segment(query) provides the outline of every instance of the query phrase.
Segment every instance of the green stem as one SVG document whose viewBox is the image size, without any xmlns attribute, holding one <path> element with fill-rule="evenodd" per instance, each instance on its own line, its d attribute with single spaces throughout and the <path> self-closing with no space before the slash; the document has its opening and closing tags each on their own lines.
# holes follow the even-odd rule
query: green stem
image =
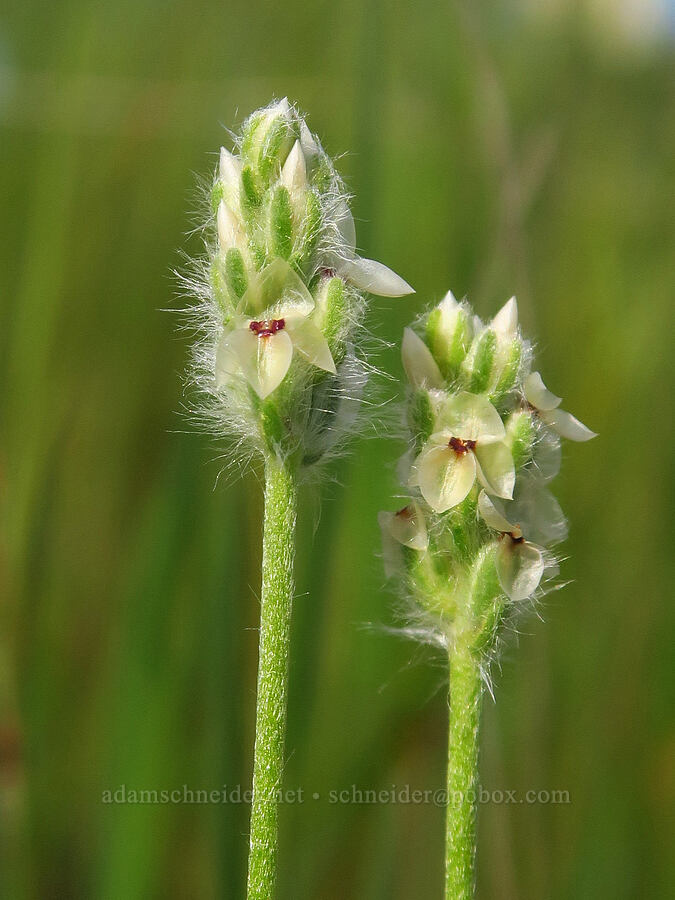
<svg viewBox="0 0 675 900">
<path fill-rule="evenodd" d="M 275 886 L 278 848 L 278 793 L 281 788 L 284 760 L 291 611 L 294 586 L 293 573 L 296 512 L 296 481 L 291 468 L 272 456 L 266 462 L 260 633 L 255 744 L 248 877 L 248 900 L 272 900 Z"/>
<path fill-rule="evenodd" d="M 450 651 L 449 728 L 446 827 L 446 900 L 469 900 L 474 896 L 478 775 L 479 722 L 483 687 L 478 663 L 466 647 L 456 646 Z"/>
</svg>

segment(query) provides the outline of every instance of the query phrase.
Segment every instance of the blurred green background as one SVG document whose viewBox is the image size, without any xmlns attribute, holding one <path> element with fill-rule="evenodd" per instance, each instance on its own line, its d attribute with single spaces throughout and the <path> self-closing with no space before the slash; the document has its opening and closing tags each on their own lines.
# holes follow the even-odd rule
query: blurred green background
<svg viewBox="0 0 675 900">
<path fill-rule="evenodd" d="M 671 822 L 675 791 L 672 641 L 673 486 L 670 367 L 672 357 L 674 74 L 672 5 L 658 0 L 400 4 L 378 0 L 287 2 L 8 0 L 0 21 L 0 98 L 2 218 L 0 249 L 0 705 L 1 895 L 8 898 L 242 898 L 248 811 L 245 804 L 104 804 L 104 790 L 249 787 L 257 646 L 261 495 L 255 476 L 217 483 L 219 443 L 196 432 L 181 414 L 189 335 L 177 330 L 175 266 L 201 246 L 190 230 L 199 219 L 195 176 L 210 174 L 219 145 L 251 109 L 286 94 L 304 109 L 354 191 L 361 249 L 395 268 L 418 289 L 414 299 L 372 301 L 371 326 L 380 337 L 397 342 L 405 323 L 450 287 L 488 316 L 514 292 L 548 384 L 601 436 L 589 445 L 568 447 L 557 492 L 572 522 L 562 575 L 573 583 L 551 596 L 509 645 L 484 714 L 482 781 L 488 790 L 568 790 L 569 804 L 484 804 L 480 810 L 479 889 L 480 898 L 664 898 L 673 887 Z M 289 719 L 287 787 L 305 789 L 305 802 L 283 807 L 280 898 L 438 898 L 442 889 L 442 810 L 431 804 L 330 804 L 329 790 L 444 786 L 446 707 L 443 660 L 365 624 L 393 624 L 393 599 L 382 584 L 376 512 L 395 506 L 397 442 L 378 435 L 333 469 L 325 490 L 303 492 Z M 386 371 L 402 374 L 394 347 L 376 360 Z"/>
</svg>

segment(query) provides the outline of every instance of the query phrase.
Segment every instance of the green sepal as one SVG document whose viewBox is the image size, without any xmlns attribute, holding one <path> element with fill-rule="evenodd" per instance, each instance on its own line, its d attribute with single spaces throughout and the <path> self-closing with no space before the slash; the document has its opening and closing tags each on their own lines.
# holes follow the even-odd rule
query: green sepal
<svg viewBox="0 0 675 900">
<path fill-rule="evenodd" d="M 209 272 L 209 279 L 214 297 L 224 317 L 223 324 L 226 324 L 230 317 L 231 311 L 231 305 L 226 282 L 222 272 L 219 259 L 216 257 L 211 264 Z"/>
<path fill-rule="evenodd" d="M 510 447 L 515 469 L 519 468 L 526 464 L 531 459 L 535 438 L 535 430 L 531 414 L 526 410 L 519 410 L 511 414 L 506 423 L 506 441 Z"/>
<path fill-rule="evenodd" d="M 470 561 L 475 550 L 476 542 L 477 504 L 477 492 L 474 488 L 460 504 L 441 516 L 452 540 L 452 556 L 465 565 Z"/>
<path fill-rule="evenodd" d="M 212 211 L 214 215 L 217 214 L 219 205 L 224 196 L 224 188 L 222 182 L 219 180 L 214 183 L 212 188 L 210 198 Z"/>
<path fill-rule="evenodd" d="M 242 207 L 246 212 L 259 207 L 261 200 L 261 194 L 258 185 L 256 175 L 253 169 L 250 165 L 246 165 L 242 168 L 241 177 L 241 195 Z"/>
<path fill-rule="evenodd" d="M 413 392 L 408 408 L 409 425 L 415 438 L 415 453 L 418 454 L 433 432 L 434 424 L 434 410 L 428 392 L 422 388 Z"/>
<path fill-rule="evenodd" d="M 271 399 L 266 399 L 261 406 L 261 416 L 263 432 L 266 440 L 270 448 L 277 448 L 282 444 L 284 433 L 282 421 L 275 403 Z"/>
<path fill-rule="evenodd" d="M 505 393 L 513 388 L 516 382 L 520 368 L 522 357 L 522 342 L 516 337 L 512 342 L 507 352 L 505 361 L 492 396 L 497 400 Z"/>
<path fill-rule="evenodd" d="M 259 416 L 261 429 L 268 448 L 273 452 L 283 449 L 284 429 L 278 406 L 278 398 L 270 396 L 262 401 L 253 389 L 249 387 L 249 394 L 253 407 Z"/>
<path fill-rule="evenodd" d="M 504 597 L 498 578 L 495 563 L 497 546 L 494 542 L 478 552 L 471 569 L 470 610 L 473 621 L 472 631 L 471 648 L 474 653 L 485 652 L 493 646 L 498 633 L 504 610 Z"/>
<path fill-rule="evenodd" d="M 490 329 L 486 329 L 477 340 L 470 370 L 469 390 L 474 393 L 482 393 L 488 389 L 491 379 L 497 345 L 496 334 Z"/>
<path fill-rule="evenodd" d="M 307 270 L 317 246 L 321 234 L 322 218 L 322 211 L 320 199 L 315 190 L 309 190 L 306 195 L 304 216 L 302 226 L 302 236 L 299 248 L 292 261 L 295 267 L 301 273 Z"/>
<path fill-rule="evenodd" d="M 347 294 L 344 283 L 341 278 L 335 277 L 330 279 L 326 288 L 324 321 L 322 330 L 330 349 L 336 366 L 341 362 L 344 357 L 346 349 L 341 337 L 345 329 L 345 324 L 347 309 Z"/>
<path fill-rule="evenodd" d="M 241 154 L 242 158 L 254 164 L 257 162 L 258 141 L 259 137 L 258 132 L 265 118 L 265 111 L 260 111 L 251 115 L 244 124 L 241 143 Z"/>
<path fill-rule="evenodd" d="M 289 192 L 285 186 L 281 185 L 275 189 L 271 202 L 269 223 L 271 248 L 272 254 L 288 260 L 291 254 L 293 240 L 292 211 Z"/>
<path fill-rule="evenodd" d="M 327 157 L 321 156 L 318 162 L 315 170 L 312 176 L 312 183 L 320 193 L 326 193 L 332 189 L 334 177 L 334 173 L 331 164 Z"/>
<path fill-rule="evenodd" d="M 293 134 L 288 119 L 281 114 L 272 121 L 263 139 L 258 158 L 258 170 L 264 183 L 269 183 L 276 171 L 283 163 L 291 147 Z"/>
<path fill-rule="evenodd" d="M 230 290 L 238 299 L 242 297 L 246 291 L 248 286 L 248 278 L 243 257 L 239 249 L 235 248 L 230 248 L 227 252 L 225 259 L 225 278 L 227 285 Z"/>
<path fill-rule="evenodd" d="M 470 342 L 468 315 L 463 308 L 457 309 L 456 324 L 453 334 L 449 336 L 443 332 L 441 328 L 442 314 L 440 308 L 434 308 L 428 316 L 426 324 L 426 342 L 443 375 L 446 380 L 453 380 L 458 374 L 460 367 L 466 356 Z"/>
</svg>

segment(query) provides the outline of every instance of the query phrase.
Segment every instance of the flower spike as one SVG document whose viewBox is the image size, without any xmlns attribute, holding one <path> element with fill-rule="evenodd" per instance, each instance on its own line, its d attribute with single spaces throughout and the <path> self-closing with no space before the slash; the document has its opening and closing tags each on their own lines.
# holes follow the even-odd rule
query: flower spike
<svg viewBox="0 0 675 900">
<path fill-rule="evenodd" d="M 222 146 L 212 188 L 212 213 L 207 266 L 198 265 L 187 283 L 202 298 L 194 310 L 203 334 L 195 348 L 194 379 L 204 401 L 202 409 L 219 435 L 232 438 L 232 446 L 246 459 L 272 453 L 295 458 L 300 468 L 317 464 L 353 434 L 354 414 L 345 415 L 342 406 L 354 407 L 353 398 L 361 396 L 369 369 L 361 344 L 367 293 L 398 297 L 413 292 L 405 280 L 380 263 L 360 257 L 356 251 L 356 233 L 347 192 L 331 161 L 297 109 L 284 99 L 253 113 L 244 123 L 232 150 Z"/>
<path fill-rule="evenodd" d="M 258 684 L 247 896 L 251 899 L 274 897 L 278 839 L 278 794 L 285 762 L 284 745 L 298 483 L 334 456 L 359 427 L 362 412 L 373 406 L 362 401 L 371 366 L 363 339 L 367 293 L 394 296 L 408 295 L 413 289 L 388 267 L 357 255 L 354 223 L 345 186 L 331 161 L 297 109 L 285 98 L 249 115 L 231 149 L 221 148 L 212 186 L 206 229 L 206 260 L 196 262 L 184 285 L 196 299 L 192 313 L 199 331 L 191 375 L 201 400 L 199 412 L 218 436 L 229 440 L 233 462 L 245 469 L 253 461 L 263 464 L 265 487 Z M 391 545 L 403 553 L 423 553 L 428 538 L 423 514 L 413 502 L 386 520 Z"/>
<path fill-rule="evenodd" d="M 562 400 L 547 389 L 537 371 L 531 371 L 532 349 L 520 331 L 516 298 L 511 298 L 490 321 L 484 323 L 449 291 L 439 304 L 403 333 L 402 359 L 407 379 L 408 449 L 397 466 L 409 503 L 397 512 L 379 513 L 385 573 L 398 587 L 408 605 L 414 625 L 403 632 L 448 651 L 450 681 L 449 740 L 446 866 L 446 898 L 473 897 L 478 737 L 481 693 L 507 627 L 523 608 L 544 594 L 559 570 L 552 548 L 566 537 L 566 523 L 558 502 L 547 487 L 560 468 L 560 436 L 583 442 L 595 434 L 559 406 Z"/>
</svg>

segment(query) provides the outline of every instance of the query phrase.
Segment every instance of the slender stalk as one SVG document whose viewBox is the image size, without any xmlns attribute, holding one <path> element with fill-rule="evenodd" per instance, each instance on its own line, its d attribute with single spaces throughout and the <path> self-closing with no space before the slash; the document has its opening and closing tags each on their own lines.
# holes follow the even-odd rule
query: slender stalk
<svg viewBox="0 0 675 900">
<path fill-rule="evenodd" d="M 248 878 L 248 900 L 272 900 L 275 886 L 278 846 L 278 794 L 282 782 L 286 720 L 291 611 L 294 586 L 293 573 L 296 512 L 296 484 L 293 470 L 277 459 L 269 457 L 265 469 L 265 501 L 262 570 L 261 613 L 253 783 L 253 796 L 250 825 L 250 844 Z"/>
<path fill-rule="evenodd" d="M 469 900 L 474 896 L 475 876 L 476 820 L 477 805 L 479 725 L 483 687 L 478 662 L 465 647 L 455 646 L 450 654 L 449 727 L 446 827 L 446 900 Z"/>
</svg>

